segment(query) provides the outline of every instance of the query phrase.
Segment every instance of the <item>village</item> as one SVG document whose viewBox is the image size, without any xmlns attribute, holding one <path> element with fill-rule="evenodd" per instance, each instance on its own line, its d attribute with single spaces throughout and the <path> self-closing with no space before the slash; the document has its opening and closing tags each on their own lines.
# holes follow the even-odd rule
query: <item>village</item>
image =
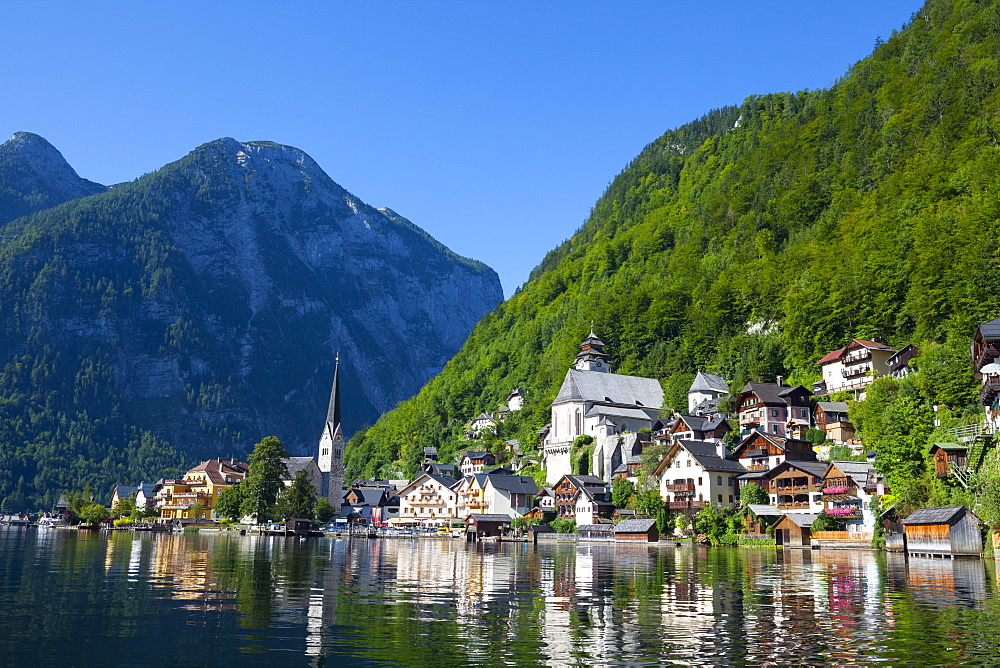
<svg viewBox="0 0 1000 668">
<path fill-rule="evenodd" d="M 877 547 L 923 555 L 977 556 L 983 553 L 983 523 L 965 506 L 919 509 L 901 520 L 889 503 L 891 491 L 875 467 L 876 454 L 857 439 L 846 401 L 821 401 L 831 393 L 863 401 L 866 388 L 880 376 L 899 378 L 916 372 L 910 364 L 921 352 L 910 344 L 898 350 L 873 340 L 854 339 L 816 361 L 823 378 L 811 388 L 776 382 L 751 382 L 735 392 L 723 377 L 699 371 L 688 391 L 686 413 L 664 410 L 664 394 L 658 380 L 613 373 L 605 344 L 592 332 L 584 339 L 551 407 L 551 422 L 541 429 L 535 453 L 513 440 L 498 454 L 482 448 L 466 448 L 457 461 L 439 462 L 437 448 L 424 448 L 421 469 L 412 479 L 359 479 L 343 485 L 343 449 L 338 368 L 316 457 L 284 457 L 282 478 L 286 491 L 297 479 L 322 501 L 308 518 L 291 518 L 300 534 L 361 530 L 371 536 L 428 535 L 483 540 L 556 538 L 587 541 L 672 542 L 690 540 L 718 545 L 773 545 L 778 547 L 870 549 Z M 245 481 L 251 465 L 236 460 L 209 459 L 178 478 L 113 486 L 110 506 L 145 521 L 141 526 L 228 526 L 228 522 L 254 523 L 254 517 L 227 518 L 218 505 L 221 494 Z M 980 325 L 972 343 L 972 366 L 981 383 L 982 423 L 952 430 L 955 442 L 927 444 L 938 478 L 963 481 L 981 465 L 1000 423 L 1000 318 Z M 499 412 L 481 414 L 467 424 L 466 439 L 471 446 L 524 404 L 523 392 L 514 389 Z M 69 512 L 64 500 L 47 521 L 58 524 Z"/>
</svg>

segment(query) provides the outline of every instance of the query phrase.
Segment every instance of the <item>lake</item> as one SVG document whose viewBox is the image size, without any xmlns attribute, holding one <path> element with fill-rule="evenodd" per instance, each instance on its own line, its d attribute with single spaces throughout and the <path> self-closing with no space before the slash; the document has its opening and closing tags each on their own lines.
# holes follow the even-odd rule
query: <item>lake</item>
<svg viewBox="0 0 1000 668">
<path fill-rule="evenodd" d="M 468 543 L 455 539 L 292 539 L 212 533 L 193 534 L 103 533 L 0 527 L 0 662 L 9 665 L 208 665 L 254 663 L 280 665 L 647 665 L 984 663 L 1000 661 L 1000 608 L 993 561 L 911 558 L 883 553 L 568 543 Z"/>
</svg>

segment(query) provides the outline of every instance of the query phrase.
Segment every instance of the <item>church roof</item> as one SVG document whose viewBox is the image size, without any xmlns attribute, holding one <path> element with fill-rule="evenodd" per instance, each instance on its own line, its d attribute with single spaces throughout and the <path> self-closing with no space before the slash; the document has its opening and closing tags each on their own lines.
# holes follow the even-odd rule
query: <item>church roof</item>
<svg viewBox="0 0 1000 668">
<path fill-rule="evenodd" d="M 309 467 L 309 465 L 315 461 L 313 457 L 291 457 L 283 460 L 288 470 L 289 478 L 293 477 L 298 471 L 303 470 Z"/>
<path fill-rule="evenodd" d="M 587 410 L 586 417 L 612 417 L 648 420 L 649 416 L 645 412 L 640 409 L 611 407 L 608 406 L 594 405 Z"/>
<path fill-rule="evenodd" d="M 655 379 L 594 371 L 587 371 L 571 368 L 567 372 L 559 392 L 552 404 L 557 404 L 571 401 L 640 406 L 659 410 L 663 402 L 663 392 L 659 382 Z"/>
<path fill-rule="evenodd" d="M 720 376 L 698 371 L 694 380 L 688 391 L 690 393 L 699 391 L 720 392 L 724 394 L 729 392 L 728 383 Z"/>
</svg>

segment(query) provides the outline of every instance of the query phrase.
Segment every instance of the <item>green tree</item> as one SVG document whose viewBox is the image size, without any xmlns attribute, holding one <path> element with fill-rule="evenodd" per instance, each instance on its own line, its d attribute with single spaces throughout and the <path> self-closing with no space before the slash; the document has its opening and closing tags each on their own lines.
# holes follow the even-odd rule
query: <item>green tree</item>
<svg viewBox="0 0 1000 668">
<path fill-rule="evenodd" d="M 235 522 L 239 520 L 243 515 L 242 507 L 244 502 L 243 493 L 243 488 L 241 482 L 230 487 L 223 489 L 219 494 L 216 500 L 215 509 L 216 514 Z"/>
<path fill-rule="evenodd" d="M 317 522 L 324 523 L 328 522 L 335 517 L 336 512 L 327 497 L 319 497 L 316 501 L 314 508 L 314 517 Z"/>
<path fill-rule="evenodd" d="M 252 516 L 258 524 L 265 523 L 273 510 L 279 494 L 284 486 L 282 481 L 289 475 L 285 461 L 289 456 L 280 440 L 270 435 L 257 443 L 249 458 L 249 473 L 241 484 L 245 485 L 242 510 L 243 514 Z"/>
<path fill-rule="evenodd" d="M 561 517 L 557 517 L 548 524 L 558 533 L 575 533 L 577 529 L 576 520 Z"/>
<path fill-rule="evenodd" d="M 113 517 L 120 518 L 133 515 L 136 507 L 135 504 L 134 499 L 129 497 L 130 498 L 119 498 L 115 503 L 111 511 Z"/>
<path fill-rule="evenodd" d="M 612 501 L 616 508 L 627 508 L 629 503 L 632 499 L 634 490 L 631 483 L 627 480 L 619 478 L 612 483 Z"/>
<path fill-rule="evenodd" d="M 284 519 L 301 518 L 312 518 L 317 500 L 316 495 L 316 490 L 310 482 L 306 471 L 300 470 L 295 475 L 291 484 L 282 491 L 277 502 L 275 513 L 277 517 Z"/>
<path fill-rule="evenodd" d="M 751 482 L 744 485 L 740 491 L 740 502 L 743 507 L 751 505 L 766 504 L 770 501 L 767 492 L 756 483 Z"/>
<path fill-rule="evenodd" d="M 88 524 L 96 524 L 110 517 L 108 509 L 96 503 L 93 502 L 84 506 L 79 513 L 79 518 L 81 522 Z"/>
<path fill-rule="evenodd" d="M 811 526 L 811 531 L 835 531 L 839 529 L 839 525 L 833 517 L 822 511 L 814 520 Z"/>
<path fill-rule="evenodd" d="M 636 510 L 647 517 L 655 518 L 660 510 L 665 507 L 664 501 L 660 496 L 658 491 L 654 489 L 643 489 L 635 492 L 633 499 L 633 504 Z"/>
<path fill-rule="evenodd" d="M 205 513 L 205 506 L 199 502 L 196 502 L 189 507 L 189 511 L 191 519 L 198 520 L 202 519 Z"/>
</svg>

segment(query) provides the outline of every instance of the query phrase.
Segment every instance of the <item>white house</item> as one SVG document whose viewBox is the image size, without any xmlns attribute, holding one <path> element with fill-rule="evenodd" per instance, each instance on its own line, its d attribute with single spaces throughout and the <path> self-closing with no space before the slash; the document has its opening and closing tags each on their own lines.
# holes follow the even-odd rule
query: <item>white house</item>
<svg viewBox="0 0 1000 668">
<path fill-rule="evenodd" d="M 820 359 L 816 363 L 821 369 L 823 380 L 813 385 L 817 394 L 827 394 L 847 390 L 854 390 L 859 397 L 863 394 L 863 389 L 872 383 L 875 378 L 891 373 L 887 362 L 899 351 L 884 344 L 862 339 L 853 339 L 843 348 L 832 351 Z"/>
<path fill-rule="evenodd" d="M 547 482 L 553 484 L 572 470 L 570 458 L 573 441 L 580 435 L 594 436 L 594 462 L 608 459 L 604 450 L 614 445 L 612 437 L 625 432 L 634 432 L 651 427 L 663 403 L 663 392 L 658 380 L 610 373 L 609 357 L 603 350 L 604 345 L 592 331 L 581 345 L 573 367 L 568 370 L 558 394 L 551 407 L 552 422 L 543 442 L 543 464 L 547 472 Z M 611 471 L 594 471 L 600 478 L 610 475 Z"/>
<path fill-rule="evenodd" d="M 746 468 L 730 454 L 722 443 L 691 440 L 676 440 L 654 473 L 659 485 L 660 495 L 672 510 L 699 509 L 707 505 L 733 507 L 739 502 L 739 489 L 737 477 L 747 472 Z"/>
<path fill-rule="evenodd" d="M 421 522 L 426 526 L 444 526 L 452 519 L 457 517 L 458 505 L 458 494 L 452 487 L 459 481 L 424 472 L 399 491 L 399 521 Z"/>
<path fill-rule="evenodd" d="M 701 415 L 714 413 L 718 411 L 713 406 L 710 410 L 707 404 L 714 404 L 720 398 L 729 394 L 728 384 L 725 379 L 719 376 L 698 371 L 694 380 L 688 391 L 688 413 L 692 415 Z"/>
<path fill-rule="evenodd" d="M 507 396 L 507 409 L 511 412 L 522 410 L 524 399 L 521 390 L 516 389 Z"/>
</svg>

